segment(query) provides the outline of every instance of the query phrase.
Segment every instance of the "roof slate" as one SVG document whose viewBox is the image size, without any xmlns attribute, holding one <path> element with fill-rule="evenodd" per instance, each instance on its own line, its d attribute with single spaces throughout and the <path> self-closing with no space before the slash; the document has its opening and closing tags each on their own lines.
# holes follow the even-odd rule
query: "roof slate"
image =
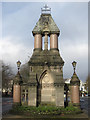
<svg viewBox="0 0 90 120">
<path fill-rule="evenodd" d="M 36 24 L 36 25 L 33 30 L 32 32 L 33 34 L 34 35 L 38 33 L 44 35 L 45 32 L 49 32 L 47 33 L 50 34 L 54 33 L 59 35 L 60 34 L 60 30 L 59 29 L 55 23 L 51 15 L 52 14 L 41 14 L 40 18 Z"/>
</svg>

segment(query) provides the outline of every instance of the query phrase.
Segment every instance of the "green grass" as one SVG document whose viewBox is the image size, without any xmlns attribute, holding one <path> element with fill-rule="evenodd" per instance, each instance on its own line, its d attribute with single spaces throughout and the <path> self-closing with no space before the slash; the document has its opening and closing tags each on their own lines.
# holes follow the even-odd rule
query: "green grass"
<svg viewBox="0 0 90 120">
<path fill-rule="evenodd" d="M 81 110 L 78 108 L 73 106 L 69 106 L 65 108 L 61 107 L 49 106 L 41 106 L 37 107 L 25 106 L 14 106 L 12 110 L 9 112 L 16 114 L 31 115 L 58 115 L 65 114 L 63 115 L 68 114 L 74 114 L 81 113 Z"/>
</svg>

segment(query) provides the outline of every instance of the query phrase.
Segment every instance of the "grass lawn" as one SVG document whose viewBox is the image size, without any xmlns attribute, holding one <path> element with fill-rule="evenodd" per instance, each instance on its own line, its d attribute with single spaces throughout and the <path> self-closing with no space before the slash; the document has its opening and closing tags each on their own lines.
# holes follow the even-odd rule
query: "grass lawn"
<svg viewBox="0 0 90 120">
<path fill-rule="evenodd" d="M 61 107 L 49 106 L 40 106 L 36 107 L 26 106 L 14 106 L 12 110 L 10 110 L 10 113 L 16 115 L 24 115 L 30 117 L 28 116 L 33 117 L 50 117 L 50 116 L 54 118 L 55 117 L 61 116 L 64 117 L 66 115 L 72 115 L 81 114 L 82 113 L 81 109 L 78 108 L 73 106 L 69 106 L 65 108 Z"/>
</svg>

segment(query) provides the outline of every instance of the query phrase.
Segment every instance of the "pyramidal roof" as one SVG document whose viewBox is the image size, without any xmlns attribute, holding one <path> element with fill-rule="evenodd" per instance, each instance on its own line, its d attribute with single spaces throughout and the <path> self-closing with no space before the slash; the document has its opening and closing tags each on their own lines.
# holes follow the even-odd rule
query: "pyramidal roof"
<svg viewBox="0 0 90 120">
<path fill-rule="evenodd" d="M 38 33 L 44 35 L 45 32 L 49 32 L 47 33 L 50 34 L 55 33 L 59 35 L 60 34 L 60 30 L 59 29 L 55 23 L 50 13 L 49 14 L 47 13 L 42 13 L 40 17 L 40 18 L 36 24 L 36 25 L 33 30 L 32 32 L 33 34 L 34 35 Z"/>
</svg>

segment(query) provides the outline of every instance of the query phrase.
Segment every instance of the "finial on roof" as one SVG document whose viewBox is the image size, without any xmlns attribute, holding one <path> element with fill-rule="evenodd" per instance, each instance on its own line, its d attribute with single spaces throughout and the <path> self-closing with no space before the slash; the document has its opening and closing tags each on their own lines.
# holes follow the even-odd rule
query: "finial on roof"
<svg viewBox="0 0 90 120">
<path fill-rule="evenodd" d="M 51 8 L 47 6 L 49 5 L 45 4 L 43 7 L 42 9 L 41 7 L 41 13 L 44 14 L 51 14 Z"/>
</svg>

